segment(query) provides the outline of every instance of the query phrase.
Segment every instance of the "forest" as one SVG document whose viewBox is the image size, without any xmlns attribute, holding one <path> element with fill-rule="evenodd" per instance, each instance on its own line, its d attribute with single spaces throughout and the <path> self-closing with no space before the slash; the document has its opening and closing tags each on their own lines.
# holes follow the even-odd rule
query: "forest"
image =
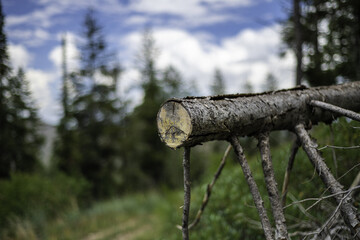
<svg viewBox="0 0 360 240">
<path fill-rule="evenodd" d="M 105 34 L 94 9 L 88 9 L 78 24 L 81 29 L 79 45 L 79 69 L 69 72 L 66 34 L 61 38 L 62 56 L 61 117 L 56 129 L 56 137 L 53 145 L 49 166 L 45 167 L 40 160 L 40 151 L 46 140 L 40 130 L 43 124 L 34 101 L 24 69 L 13 69 L 9 58 L 7 36 L 5 30 L 6 18 L 0 4 L 0 239 L 181 239 L 181 232 L 177 227 L 181 222 L 183 199 L 183 149 L 172 150 L 161 141 L 156 123 L 159 109 L 167 99 L 198 95 L 196 87 L 185 84 L 182 73 L 172 64 L 164 69 L 156 68 L 159 51 L 151 27 L 144 28 L 136 63 L 141 78 L 139 87 L 143 93 L 143 98 L 137 106 L 133 107 L 129 100 L 119 94 L 119 84 L 124 68 L 110 49 Z M 295 86 L 303 85 L 308 87 L 334 85 L 360 80 L 360 2 L 355 0 L 293 0 L 287 12 L 287 19 L 281 20 L 283 51 L 291 49 L 296 59 L 295 79 L 287 79 Z M 234 153 L 226 151 L 228 143 L 216 141 L 193 147 L 191 154 L 191 178 L 192 192 L 190 218 L 194 219 L 202 203 L 202 198 L 222 158 L 229 158 L 221 176 L 214 186 L 209 203 L 202 215 L 200 222 L 190 230 L 190 239 L 264 239 L 264 233 L 250 192 L 240 168 L 236 162 Z M 332 199 L 327 197 L 330 193 L 314 170 L 304 151 L 300 148 L 296 156 L 285 204 L 285 215 L 291 239 L 316 239 L 311 232 L 317 229 L 331 217 L 338 204 Z M 345 189 L 359 185 L 360 160 L 360 123 L 344 117 L 327 124 L 321 122 L 311 130 L 332 173 Z M 288 131 L 277 131 L 270 134 L 270 140 L 275 176 L 278 183 L 282 184 L 295 135 Z M 260 192 L 265 197 L 266 191 L 256 139 L 245 137 L 240 139 Z M 211 82 L 211 95 L 225 94 L 224 74 L 220 68 L 215 68 Z M 271 92 L 278 90 L 278 80 L 269 74 L 263 90 Z M 338 229 L 332 239 L 352 239 L 348 229 Z M 360 216 L 360 192 L 357 188 L 353 195 L 356 212 Z M 270 209 L 269 198 L 264 198 L 265 209 Z M 247 82 L 248 93 L 251 93 L 251 83 Z"/>
</svg>

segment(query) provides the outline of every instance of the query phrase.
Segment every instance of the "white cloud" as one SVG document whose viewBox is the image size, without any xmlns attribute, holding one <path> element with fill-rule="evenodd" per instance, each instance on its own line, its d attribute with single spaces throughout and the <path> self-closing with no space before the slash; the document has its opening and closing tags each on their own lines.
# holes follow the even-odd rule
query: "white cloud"
<svg viewBox="0 0 360 240">
<path fill-rule="evenodd" d="M 12 66 L 16 69 L 20 67 L 25 68 L 29 65 L 30 61 L 34 58 L 32 56 L 24 46 L 22 45 L 9 44 L 8 48 L 10 59 Z"/>
<path fill-rule="evenodd" d="M 161 53 L 157 61 L 159 69 L 171 64 L 178 68 L 187 80 L 195 79 L 200 87 L 200 94 L 210 94 L 209 89 L 212 80 L 215 67 L 219 67 L 223 72 L 226 79 L 227 89 L 229 93 L 241 92 L 245 81 L 249 81 L 254 87 L 255 91 L 261 91 L 268 73 L 273 73 L 278 80 L 281 88 L 291 87 L 293 84 L 293 75 L 294 57 L 291 53 L 287 53 L 285 58 L 280 58 L 278 52 L 281 42 L 279 26 L 275 25 L 271 27 L 255 30 L 251 29 L 247 29 L 240 32 L 235 36 L 223 40 L 218 44 L 213 43 L 211 40 L 193 35 L 183 30 L 163 29 L 154 30 L 154 36 Z M 141 33 L 137 32 L 133 32 L 126 37 L 122 43 L 127 49 L 125 56 L 134 56 L 139 49 L 141 38 Z"/>
<path fill-rule="evenodd" d="M 78 68 L 79 51 L 76 45 L 76 41 L 77 37 L 75 34 L 71 33 L 67 33 L 66 36 L 66 50 L 67 64 L 68 70 L 69 72 L 74 71 Z M 55 66 L 59 72 L 60 71 L 61 71 L 63 54 L 62 51 L 62 46 L 58 45 L 51 50 L 49 54 L 49 58 Z"/>
<path fill-rule="evenodd" d="M 50 39 L 51 39 L 51 35 L 46 31 L 45 30 L 40 28 L 35 28 L 37 29 L 30 30 L 26 30 L 10 29 L 8 32 L 9 37 L 13 39 L 21 40 L 24 44 L 31 46 L 38 46 Z"/>
<path fill-rule="evenodd" d="M 152 23 L 158 25 L 177 27 L 192 27 L 210 25 L 227 21 L 237 21 L 241 20 L 241 17 L 222 10 L 237 7 L 246 7 L 254 4 L 254 1 L 246 0 L 178 0 L 174 0 L 170 1 L 166 0 L 154 0 L 150 1 L 146 0 L 138 0 L 132 1 L 128 8 L 131 11 L 144 14 L 141 17 L 133 16 L 126 21 L 127 24 L 143 24 L 143 22 Z M 171 19 L 160 18 L 162 14 L 175 17 Z"/>
<path fill-rule="evenodd" d="M 141 12 L 157 14 L 172 14 L 184 17 L 194 17 L 195 21 L 197 16 L 203 16 L 209 13 L 211 9 L 223 9 L 232 7 L 245 6 L 249 6 L 252 2 L 248 0 L 185 0 L 174 0 L 170 1 L 166 0 L 154 0 L 150 1 L 146 0 L 137 0 L 130 3 L 130 9 Z"/>
<path fill-rule="evenodd" d="M 41 70 L 29 68 L 26 72 L 27 79 L 29 80 L 30 85 L 30 89 L 37 105 L 39 108 L 39 112 L 40 116 L 45 122 L 55 124 L 58 120 L 60 111 L 60 107 L 58 101 L 54 93 L 54 89 L 53 85 L 57 75 L 51 72 L 46 72 Z"/>
</svg>

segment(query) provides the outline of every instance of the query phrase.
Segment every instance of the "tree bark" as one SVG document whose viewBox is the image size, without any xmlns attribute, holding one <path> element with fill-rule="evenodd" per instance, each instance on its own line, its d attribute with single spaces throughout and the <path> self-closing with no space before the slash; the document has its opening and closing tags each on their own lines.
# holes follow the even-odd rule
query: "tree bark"
<svg viewBox="0 0 360 240">
<path fill-rule="evenodd" d="M 303 54 L 302 49 L 302 32 L 300 19 L 301 17 L 301 13 L 300 0 L 293 0 L 293 10 L 294 22 L 295 42 L 295 53 L 297 62 L 296 71 L 296 80 L 295 84 L 297 85 L 301 85 L 302 79 L 303 78 L 302 63 Z"/>
<path fill-rule="evenodd" d="M 190 148 L 185 147 L 184 152 L 183 161 L 184 181 L 184 204 L 183 208 L 182 229 L 182 234 L 183 240 L 189 240 L 189 235 L 188 222 L 190 210 L 191 191 L 190 172 Z"/>
<path fill-rule="evenodd" d="M 308 104 L 312 100 L 318 100 L 354 111 L 360 111 L 360 82 L 351 82 L 346 84 L 327 87 L 308 88 L 298 88 L 273 92 L 268 92 L 260 94 L 248 94 L 226 95 L 207 97 L 189 97 L 181 99 L 171 99 L 165 102 L 160 109 L 157 119 L 157 123 L 160 137 L 165 144 L 173 149 L 185 146 L 193 146 L 207 141 L 216 140 L 227 140 L 231 135 L 242 136 L 248 136 L 255 135 L 261 132 L 273 130 L 292 130 L 298 122 L 302 122 L 306 124 L 316 124 L 319 122 L 331 123 L 339 114 L 313 107 Z"/>
<path fill-rule="evenodd" d="M 321 108 L 332 112 L 337 113 L 352 119 L 360 122 L 360 114 L 357 113 L 346 109 L 341 108 L 324 102 L 313 100 L 308 103 L 313 106 Z"/>
<path fill-rule="evenodd" d="M 264 231 L 265 237 L 267 240 L 271 240 L 273 239 L 271 227 L 266 211 L 264 205 L 264 203 L 261 197 L 259 190 L 255 181 L 252 175 L 251 171 L 244 154 L 241 146 L 237 137 L 233 135 L 230 139 L 230 141 L 233 147 L 235 153 L 237 157 L 238 162 L 241 166 L 246 180 L 253 198 L 254 202 L 259 214 L 261 222 L 262 227 Z"/>
<path fill-rule="evenodd" d="M 267 189 L 275 223 L 275 240 L 284 240 L 289 239 L 282 204 L 279 196 L 278 189 L 272 164 L 269 140 L 269 133 L 261 133 L 258 137 L 258 141 L 259 141 L 258 145 L 260 150 L 262 162 L 263 171 Z"/>
</svg>

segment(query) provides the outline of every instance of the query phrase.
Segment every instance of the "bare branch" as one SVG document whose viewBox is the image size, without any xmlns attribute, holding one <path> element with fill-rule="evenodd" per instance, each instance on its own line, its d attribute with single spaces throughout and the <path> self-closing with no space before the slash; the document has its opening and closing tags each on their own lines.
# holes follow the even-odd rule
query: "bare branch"
<svg viewBox="0 0 360 240">
<path fill-rule="evenodd" d="M 290 199 L 294 202 L 293 203 L 288 205 L 289 206 L 284 207 L 284 209 L 292 205 L 296 204 L 296 205 L 299 210 L 306 216 L 310 219 L 315 220 L 315 218 L 308 212 L 306 210 L 302 204 L 301 205 L 302 201 L 300 199 L 300 201 L 296 199 L 294 195 L 290 193 L 289 194 Z M 299 203 L 297 204 L 295 203 Z"/>
<path fill-rule="evenodd" d="M 330 145 L 326 145 L 323 147 L 317 149 L 320 150 L 320 151 L 326 149 L 326 148 L 339 149 L 347 150 L 350 149 L 356 149 L 360 148 L 360 145 L 352 146 L 345 147 L 343 146 L 336 146 Z"/>
<path fill-rule="evenodd" d="M 270 202 L 275 222 L 276 229 L 275 232 L 275 238 L 280 240 L 285 239 L 289 239 L 286 226 L 285 219 L 278 191 L 273 168 L 272 163 L 270 148 L 269 141 L 269 137 L 268 133 L 261 133 L 258 137 L 259 143 L 258 143 L 261 155 L 263 171 Z"/>
<path fill-rule="evenodd" d="M 336 219 L 339 214 L 339 211 L 342 205 L 346 200 L 349 196 L 351 192 L 352 191 L 348 191 L 348 193 L 342 197 L 336 208 L 332 214 L 328 219 L 322 226 L 322 227 L 313 233 L 315 234 L 314 238 L 317 239 L 318 235 L 320 235 L 327 227 L 334 219 Z"/>
<path fill-rule="evenodd" d="M 246 159 L 239 141 L 236 136 L 232 136 L 230 140 L 236 154 L 237 158 L 238 161 L 241 166 L 246 180 L 250 189 L 251 194 L 252 194 L 255 205 L 258 211 L 265 236 L 266 239 L 273 239 L 271 227 L 267 214 L 265 209 L 263 200 L 262 199 L 255 181 L 253 177 L 249 166 Z"/>
<path fill-rule="evenodd" d="M 352 119 L 358 121 L 360 121 L 360 114 L 356 113 L 356 112 L 339 107 L 331 104 L 315 100 L 311 100 L 309 104 L 313 106 L 319 107 L 323 109 L 328 110 L 332 112 L 337 113 Z"/>
<path fill-rule="evenodd" d="M 207 189 L 203 199 L 202 204 L 199 210 L 198 211 L 196 216 L 193 222 L 189 225 L 189 229 L 191 229 L 196 226 L 199 222 L 204 211 L 206 207 L 211 195 L 212 189 L 220 175 L 225 165 L 226 161 L 226 159 L 231 149 L 231 144 L 230 144 L 225 151 L 219 166 L 210 184 L 207 185 Z"/>
<path fill-rule="evenodd" d="M 343 195 L 338 193 L 343 192 L 342 187 L 338 181 L 334 177 L 331 173 L 318 151 L 314 146 L 316 145 L 310 137 L 303 124 L 299 124 L 295 127 L 295 131 L 299 138 L 301 142 L 303 148 L 316 170 L 318 174 L 324 183 L 329 189 L 332 194 L 336 194 L 335 198 L 340 207 L 341 213 L 344 218 L 346 224 L 348 225 L 352 232 L 357 232 L 360 227 L 360 223 L 357 218 L 355 209 L 351 203 L 351 199 L 347 194 L 345 200 L 343 200 Z M 358 234 L 360 238 L 360 233 L 358 233 Z"/>
<path fill-rule="evenodd" d="M 284 178 L 282 188 L 282 206 L 285 206 L 286 202 L 286 197 L 288 190 L 288 185 L 290 177 L 290 174 L 292 170 L 294 161 L 298 150 L 300 145 L 300 144 L 297 138 L 293 144 L 291 150 L 291 152 L 288 163 Z"/>
<path fill-rule="evenodd" d="M 189 216 L 190 206 L 191 193 L 190 170 L 190 148 L 185 146 L 184 151 L 183 161 L 184 179 L 184 204 L 183 208 L 182 229 L 182 234 L 183 240 L 189 240 L 188 220 Z"/>
<path fill-rule="evenodd" d="M 332 150 L 332 157 L 334 165 L 335 171 L 335 176 L 337 179 L 338 175 L 338 169 L 337 160 L 336 153 L 334 149 L 335 148 L 330 149 Z M 330 130 L 331 140 L 332 144 L 334 144 L 334 133 L 332 125 L 330 124 L 329 126 Z"/>
<path fill-rule="evenodd" d="M 322 197 L 321 197 L 317 199 L 316 198 L 316 202 L 307 208 L 306 211 L 310 210 L 310 209 L 316 205 L 321 201 L 331 197 L 333 197 L 340 194 L 348 194 L 348 192 L 351 192 L 359 188 L 360 188 L 360 186 L 356 187 L 353 187 L 348 190 L 344 191 L 334 194 L 329 195 Z M 315 199 L 311 199 L 314 200 L 315 200 Z M 304 200 L 306 200 L 305 198 Z"/>
</svg>

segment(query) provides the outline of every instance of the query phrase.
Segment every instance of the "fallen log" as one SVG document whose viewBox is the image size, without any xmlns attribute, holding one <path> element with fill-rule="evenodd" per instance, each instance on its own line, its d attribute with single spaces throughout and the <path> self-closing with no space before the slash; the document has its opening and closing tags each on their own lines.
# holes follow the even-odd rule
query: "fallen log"
<svg viewBox="0 0 360 240">
<path fill-rule="evenodd" d="M 283 90 L 258 94 L 243 94 L 225 95 L 205 97 L 188 97 L 180 99 L 170 99 L 163 104 L 160 109 L 157 118 L 157 123 L 160 139 L 168 146 L 172 148 L 189 147 L 208 141 L 215 140 L 225 140 L 234 134 L 237 136 L 252 136 L 264 131 L 281 130 L 288 130 L 292 131 L 296 125 L 300 122 L 308 126 L 322 122 L 329 123 L 341 115 L 323 109 L 312 106 L 309 104 L 311 100 L 317 100 L 356 112 L 360 111 L 360 82 L 352 82 L 345 84 L 327 87 L 306 88 L 302 87 L 287 90 Z"/>
</svg>

